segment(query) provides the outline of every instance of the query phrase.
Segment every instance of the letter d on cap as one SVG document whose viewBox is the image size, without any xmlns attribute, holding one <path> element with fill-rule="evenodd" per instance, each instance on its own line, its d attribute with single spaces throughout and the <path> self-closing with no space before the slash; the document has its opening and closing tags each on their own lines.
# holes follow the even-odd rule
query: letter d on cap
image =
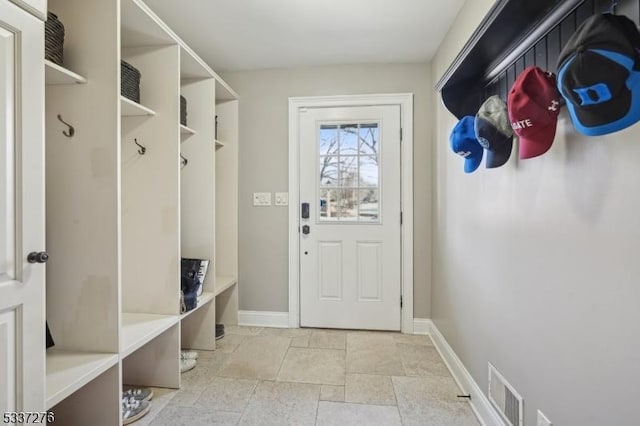
<svg viewBox="0 0 640 426">
<path fill-rule="evenodd" d="M 610 90 L 606 84 L 602 83 L 599 83 L 588 87 L 575 89 L 572 90 L 579 96 L 581 100 L 581 106 L 594 105 L 602 103 L 608 101 L 612 99 L 612 95 Z"/>
</svg>

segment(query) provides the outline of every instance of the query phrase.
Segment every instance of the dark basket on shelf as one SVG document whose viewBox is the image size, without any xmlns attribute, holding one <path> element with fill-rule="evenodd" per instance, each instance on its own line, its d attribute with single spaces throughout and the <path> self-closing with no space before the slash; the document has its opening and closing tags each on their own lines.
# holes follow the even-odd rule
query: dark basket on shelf
<svg viewBox="0 0 640 426">
<path fill-rule="evenodd" d="M 121 95 L 137 103 L 140 103 L 140 85 L 141 75 L 140 71 L 125 61 L 121 59 Z"/>
<path fill-rule="evenodd" d="M 180 124 L 187 126 L 187 101 L 185 97 L 181 96 L 180 97 Z"/>
<path fill-rule="evenodd" d="M 63 25 L 55 14 L 48 12 L 47 19 L 45 23 L 45 59 L 49 60 L 54 63 L 59 65 L 63 65 L 63 49 L 65 33 L 65 29 Z"/>
</svg>

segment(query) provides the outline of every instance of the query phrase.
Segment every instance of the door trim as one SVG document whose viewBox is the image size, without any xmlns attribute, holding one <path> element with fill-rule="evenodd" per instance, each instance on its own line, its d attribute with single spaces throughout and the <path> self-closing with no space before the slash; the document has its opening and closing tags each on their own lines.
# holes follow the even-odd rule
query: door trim
<svg viewBox="0 0 640 426">
<path fill-rule="evenodd" d="M 413 334 L 413 202 L 413 93 L 408 93 L 391 94 L 301 97 L 289 97 L 289 269 L 289 328 L 300 328 L 300 263 L 299 240 L 299 207 L 300 203 L 299 182 L 299 145 L 300 125 L 299 118 L 300 110 L 306 108 L 399 105 L 401 110 L 401 127 L 403 135 L 401 146 L 401 209 L 403 213 L 403 225 L 401 229 L 401 292 L 403 299 L 403 307 L 401 311 L 401 333 Z"/>
</svg>

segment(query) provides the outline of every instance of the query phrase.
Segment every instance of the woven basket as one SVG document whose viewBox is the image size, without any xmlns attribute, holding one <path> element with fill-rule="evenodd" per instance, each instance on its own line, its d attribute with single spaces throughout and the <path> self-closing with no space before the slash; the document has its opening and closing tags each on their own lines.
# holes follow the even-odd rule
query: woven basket
<svg viewBox="0 0 640 426">
<path fill-rule="evenodd" d="M 63 25 L 55 14 L 48 12 L 47 20 L 45 23 L 45 59 L 49 60 L 56 64 L 61 65 L 63 64 L 63 49 L 65 33 L 65 29 Z"/>
<path fill-rule="evenodd" d="M 180 124 L 187 126 L 187 101 L 185 97 L 181 96 L 180 97 Z"/>
<path fill-rule="evenodd" d="M 140 83 L 141 75 L 140 71 L 125 61 L 121 59 L 121 95 L 137 103 L 140 103 Z"/>
</svg>

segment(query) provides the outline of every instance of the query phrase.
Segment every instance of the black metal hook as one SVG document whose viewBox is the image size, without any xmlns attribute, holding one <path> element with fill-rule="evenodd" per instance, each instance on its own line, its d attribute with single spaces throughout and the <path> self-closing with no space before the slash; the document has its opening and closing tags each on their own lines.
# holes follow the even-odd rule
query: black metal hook
<svg viewBox="0 0 640 426">
<path fill-rule="evenodd" d="M 181 165 L 182 167 L 186 167 L 188 163 L 188 159 L 186 158 L 180 153 L 179 155 L 180 155 L 182 162 L 181 160 Z"/>
<path fill-rule="evenodd" d="M 134 139 L 134 143 L 140 148 L 138 151 L 138 152 L 140 155 L 144 155 L 146 152 L 146 147 L 138 143 L 137 139 Z"/>
<path fill-rule="evenodd" d="M 60 121 L 68 127 L 68 131 L 66 130 L 65 130 L 62 132 L 65 136 L 70 138 L 74 136 L 75 132 L 75 130 L 73 126 L 72 126 L 68 123 L 64 121 L 60 114 L 58 114 L 57 117 L 59 121 Z"/>
</svg>

